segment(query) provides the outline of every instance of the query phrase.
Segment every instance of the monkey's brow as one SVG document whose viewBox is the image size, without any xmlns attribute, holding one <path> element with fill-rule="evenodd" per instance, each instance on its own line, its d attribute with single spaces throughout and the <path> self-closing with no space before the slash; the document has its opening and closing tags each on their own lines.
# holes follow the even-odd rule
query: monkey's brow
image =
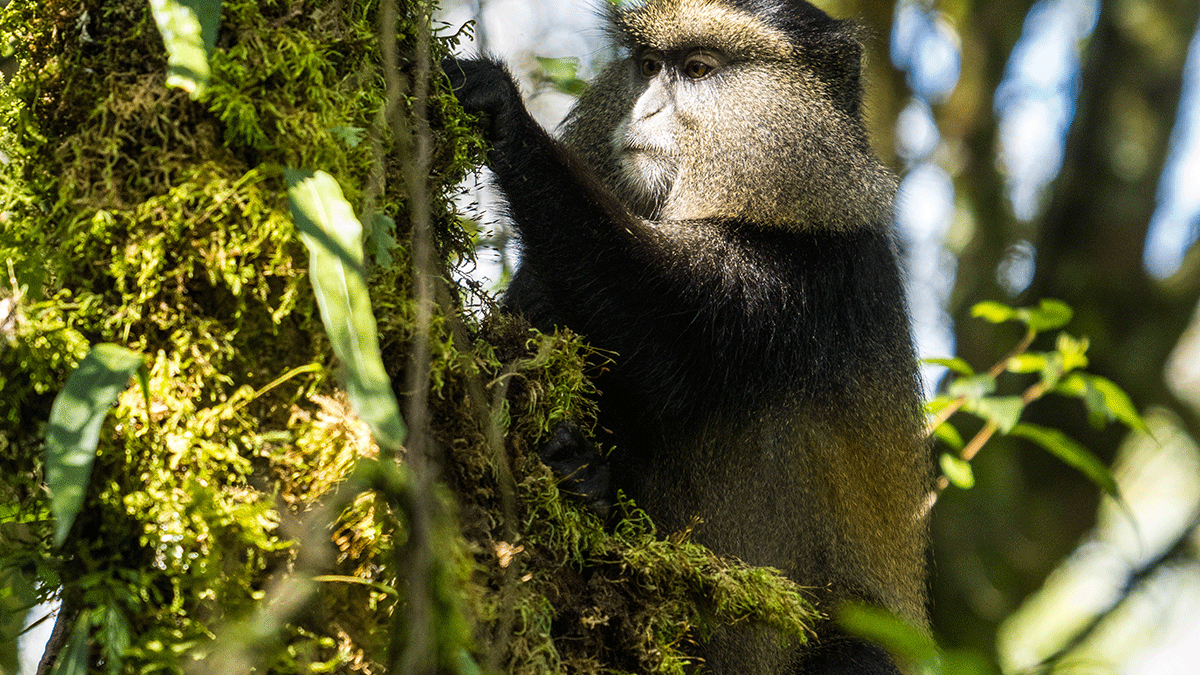
<svg viewBox="0 0 1200 675">
<path fill-rule="evenodd" d="M 656 47 L 664 51 L 689 46 L 702 45 L 731 56 L 742 55 L 750 59 L 777 57 L 785 58 L 791 54 L 793 46 L 785 34 L 769 25 L 760 18 L 743 11 L 712 0 L 676 0 L 669 2 L 649 4 L 626 10 L 613 10 L 612 27 L 620 40 L 626 44 Z"/>
<path fill-rule="evenodd" d="M 681 60 L 686 57 L 699 52 L 716 55 L 725 61 L 732 61 L 736 58 L 720 49 L 702 44 L 685 46 L 663 49 L 647 46 L 642 46 L 633 51 L 629 55 L 636 58 L 642 57 L 652 53 L 660 55 L 667 61 Z"/>
<path fill-rule="evenodd" d="M 628 58 L 638 59 L 650 53 L 660 54 L 666 61 L 678 61 L 698 52 L 714 54 L 720 58 L 726 65 L 753 61 L 762 62 L 782 62 L 794 57 L 791 53 L 787 58 L 773 54 L 766 54 L 743 50 L 731 49 L 717 42 L 707 41 L 698 41 L 679 45 L 671 45 L 666 47 L 637 43 L 630 43 L 623 45 L 622 56 Z"/>
</svg>

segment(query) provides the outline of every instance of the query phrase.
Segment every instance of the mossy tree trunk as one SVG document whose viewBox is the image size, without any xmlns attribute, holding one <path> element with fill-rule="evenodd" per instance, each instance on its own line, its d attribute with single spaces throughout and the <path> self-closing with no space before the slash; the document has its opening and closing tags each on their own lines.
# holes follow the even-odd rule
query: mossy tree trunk
<svg viewBox="0 0 1200 675">
<path fill-rule="evenodd" d="M 320 169 L 334 175 L 367 225 L 373 254 L 367 272 L 393 374 L 401 382 L 416 315 L 408 244 L 413 202 L 384 112 L 390 98 L 402 102 L 394 116 L 407 119 L 418 63 L 429 63 L 445 45 L 416 49 L 416 35 L 428 37 L 427 6 L 406 6 L 394 22 L 402 64 L 389 89 L 380 63 L 378 2 L 225 2 L 209 91 L 196 99 L 165 85 L 168 60 L 146 0 L 15 2 L 4 8 L 4 39 L 16 47 L 19 69 L 3 90 L 5 163 L 0 256 L 11 273 L 5 294 L 13 300 L 0 349 L 0 405 L 5 516 L 0 565 L 41 597 L 57 596 L 69 629 L 87 640 L 69 642 L 60 659 L 75 658 L 107 671 L 208 670 L 216 664 L 292 672 L 338 668 L 371 672 L 403 658 L 417 659 L 416 673 L 451 669 L 470 639 L 462 598 L 447 592 L 438 634 L 405 643 L 391 627 L 405 596 L 408 523 L 399 510 L 406 487 L 349 481 L 353 467 L 378 452 L 337 386 L 336 370 L 307 279 L 307 260 L 289 213 L 284 168 Z M 105 422 L 83 508 L 63 546 L 50 546 L 47 501 L 42 489 L 44 428 L 54 396 L 89 346 L 104 342 L 121 344 L 145 356 L 149 372 L 149 408 L 136 386 L 125 392 Z M 457 106 L 444 91 L 424 100 L 439 147 L 420 208 L 430 223 L 441 264 L 470 250 L 447 200 L 447 190 L 469 167 L 467 129 L 444 117 Z M 458 589 L 467 573 L 461 538 L 443 526 L 443 555 L 436 582 Z M 480 363 L 447 345 L 428 366 L 442 386 Z M 447 522 L 446 496 L 427 491 L 407 495 L 408 505 L 431 503 Z"/>
</svg>

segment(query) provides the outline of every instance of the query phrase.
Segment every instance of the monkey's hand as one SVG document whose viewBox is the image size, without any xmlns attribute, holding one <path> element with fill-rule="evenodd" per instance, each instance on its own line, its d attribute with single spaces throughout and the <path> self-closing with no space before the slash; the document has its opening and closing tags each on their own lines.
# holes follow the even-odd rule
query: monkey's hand
<svg viewBox="0 0 1200 675">
<path fill-rule="evenodd" d="M 560 479 L 560 489 L 598 514 L 602 519 L 606 517 L 613 504 L 611 477 L 608 463 L 596 447 L 573 422 L 562 421 L 553 428 L 551 438 L 538 449 L 540 457 Z"/>
<path fill-rule="evenodd" d="M 501 150 L 521 134 L 529 123 L 535 124 L 525 108 L 519 90 L 510 73 L 504 65 L 488 59 L 460 59 L 449 57 L 442 61 L 442 67 L 449 79 L 452 88 L 464 110 L 480 119 L 485 135 L 495 150 Z"/>
</svg>

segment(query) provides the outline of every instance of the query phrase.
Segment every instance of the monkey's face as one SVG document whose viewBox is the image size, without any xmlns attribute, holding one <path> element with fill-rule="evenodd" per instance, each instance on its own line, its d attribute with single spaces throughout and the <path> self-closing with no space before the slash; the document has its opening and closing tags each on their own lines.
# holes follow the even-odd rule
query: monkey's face
<svg viewBox="0 0 1200 675">
<path fill-rule="evenodd" d="M 857 102 L 858 46 L 851 37 L 838 35 L 839 44 L 812 40 L 803 25 L 794 35 L 729 0 L 648 0 L 645 4 L 615 12 L 612 27 L 627 56 L 607 68 L 586 92 L 567 122 L 563 140 L 584 159 L 635 215 L 652 220 L 736 219 L 797 227 L 840 228 L 866 222 L 881 222 L 878 211 L 890 209 L 892 180 L 870 151 L 857 110 L 844 106 L 845 99 Z M 871 215 L 844 212 L 846 208 L 873 210 Z M 847 190 L 860 194 L 847 200 Z"/>
<path fill-rule="evenodd" d="M 814 214 L 812 183 L 797 173 L 828 161 L 813 144 L 813 139 L 829 139 L 843 132 L 831 106 L 821 95 L 821 83 L 812 76 L 773 60 L 754 60 L 724 53 L 706 44 L 670 51 L 647 47 L 638 50 L 622 65 L 636 95 L 607 138 L 616 163 L 618 192 L 634 212 L 648 219 L 693 220 L 712 218 L 739 218 L 799 221 L 799 214 Z M 828 147 L 846 147 L 840 141 Z"/>
<path fill-rule="evenodd" d="M 635 71 L 630 77 L 639 84 L 640 95 L 612 131 L 609 141 L 619 167 L 621 182 L 631 190 L 632 200 L 649 219 L 659 217 L 665 208 L 682 166 L 687 164 L 686 155 L 694 152 L 690 142 L 702 132 L 705 114 L 713 105 L 711 86 L 701 83 L 727 64 L 727 58 L 715 51 L 699 48 L 680 54 L 667 54 L 659 50 L 645 49 L 630 59 L 626 67 Z"/>
</svg>

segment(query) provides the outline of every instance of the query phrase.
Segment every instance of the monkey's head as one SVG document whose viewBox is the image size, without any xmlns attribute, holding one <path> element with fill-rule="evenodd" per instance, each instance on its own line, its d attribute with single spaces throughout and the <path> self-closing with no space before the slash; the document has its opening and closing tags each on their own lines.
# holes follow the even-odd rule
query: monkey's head
<svg viewBox="0 0 1200 675">
<path fill-rule="evenodd" d="M 895 182 L 871 151 L 861 116 L 860 64 L 861 48 L 854 25 L 833 19 L 803 0 L 648 0 L 642 4 L 611 11 L 610 28 L 624 55 L 601 73 L 566 120 L 562 138 L 639 217 L 654 220 L 736 219 L 766 226 L 846 230 L 888 222 Z"/>
</svg>

